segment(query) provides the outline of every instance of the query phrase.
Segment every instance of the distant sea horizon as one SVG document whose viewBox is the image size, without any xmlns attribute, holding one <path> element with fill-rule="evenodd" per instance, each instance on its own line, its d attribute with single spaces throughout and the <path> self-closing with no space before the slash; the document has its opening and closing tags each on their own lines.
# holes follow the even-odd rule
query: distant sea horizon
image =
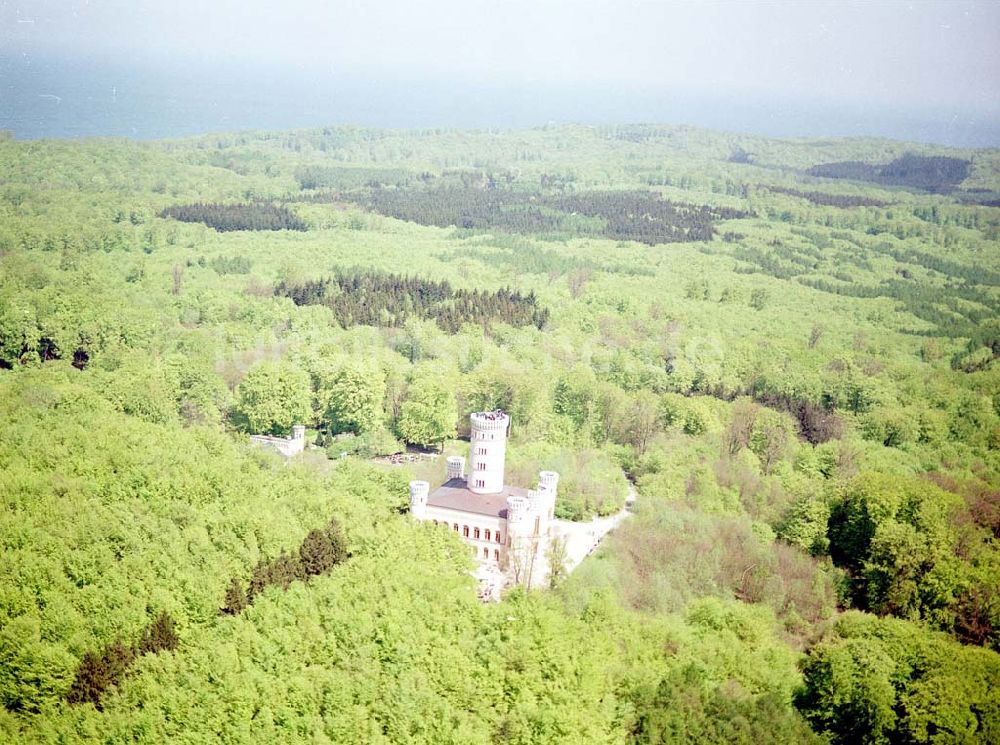
<svg viewBox="0 0 1000 745">
<path fill-rule="evenodd" d="M 391 129 L 454 128 L 458 129 L 527 128 L 549 124 L 622 124 L 640 122 L 678 124 L 771 137 L 874 137 L 963 148 L 1000 148 L 1000 119 L 990 104 L 990 111 L 963 111 L 942 107 L 901 110 L 854 104 L 717 94 L 710 91 L 672 90 L 607 85 L 565 86 L 524 81 L 507 82 L 431 79 L 390 80 L 336 75 L 328 71 L 251 68 L 232 65 L 171 66 L 21 55 L 0 57 L 0 130 L 9 130 L 19 141 L 46 138 L 123 137 L 141 140 L 172 139 L 216 132 L 297 129 L 348 124 Z"/>
</svg>

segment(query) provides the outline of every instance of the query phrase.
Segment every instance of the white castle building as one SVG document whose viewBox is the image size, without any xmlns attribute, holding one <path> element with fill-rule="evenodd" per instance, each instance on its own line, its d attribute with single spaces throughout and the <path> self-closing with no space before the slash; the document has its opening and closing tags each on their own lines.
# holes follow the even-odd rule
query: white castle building
<svg viewBox="0 0 1000 745">
<path fill-rule="evenodd" d="M 559 475 L 552 471 L 541 471 L 537 488 L 533 490 L 504 484 L 505 455 L 511 420 L 507 413 L 499 411 L 472 413 L 468 475 L 465 471 L 466 459 L 456 455 L 447 459 L 446 481 L 432 492 L 427 481 L 410 481 L 410 513 L 417 520 L 430 521 L 454 531 L 471 546 L 475 557 L 483 564 L 506 573 L 508 581 L 529 586 L 545 583 L 548 575 L 545 552 L 548 545 L 556 498 Z"/>
<path fill-rule="evenodd" d="M 305 425 L 294 425 L 292 428 L 292 435 L 287 438 L 276 437 L 267 435 L 250 435 L 251 442 L 260 446 L 265 449 L 274 450 L 286 457 L 291 457 L 304 451 L 305 443 Z"/>
</svg>

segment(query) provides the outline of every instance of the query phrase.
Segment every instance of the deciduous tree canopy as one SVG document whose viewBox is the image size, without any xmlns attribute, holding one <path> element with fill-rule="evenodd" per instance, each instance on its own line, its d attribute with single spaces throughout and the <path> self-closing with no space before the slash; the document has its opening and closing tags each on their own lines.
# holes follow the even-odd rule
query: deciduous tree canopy
<svg viewBox="0 0 1000 745">
<path fill-rule="evenodd" d="M 781 140 L 663 125 L 604 125 L 498 132 L 397 132 L 351 127 L 209 135 L 170 142 L 0 140 L 0 741 L 467 742 L 996 742 L 1000 607 L 1000 253 L 1000 179 L 995 152 L 857 139 Z M 478 602 L 468 546 L 456 534 L 406 516 L 407 480 L 443 481 L 444 464 L 409 445 L 468 455 L 468 414 L 501 407 L 512 416 L 506 483 L 530 489 L 543 469 L 559 471 L 558 526 L 584 542 L 547 545 L 546 560 L 569 568 L 605 520 L 617 527 L 571 571 L 537 592 L 510 591 L 497 605 Z M 285 435 L 305 424 L 309 448 L 290 459 L 255 447 L 247 433 Z"/>
</svg>

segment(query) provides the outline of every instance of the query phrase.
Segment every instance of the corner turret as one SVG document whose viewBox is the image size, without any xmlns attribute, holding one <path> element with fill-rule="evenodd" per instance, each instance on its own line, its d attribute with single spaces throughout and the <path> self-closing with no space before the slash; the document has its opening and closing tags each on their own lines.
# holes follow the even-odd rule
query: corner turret
<svg viewBox="0 0 1000 745">
<path fill-rule="evenodd" d="M 540 492 L 540 504 L 543 512 L 547 520 L 554 520 L 554 510 L 557 494 L 559 478 L 559 473 L 552 471 L 543 471 L 539 473 L 538 491 Z"/>
<path fill-rule="evenodd" d="M 426 510 L 429 493 L 429 484 L 427 481 L 415 480 L 409 483 L 409 494 L 410 512 L 412 517 L 418 520 L 424 520 L 426 517 Z"/>
<path fill-rule="evenodd" d="M 508 532 L 512 540 L 518 537 L 525 535 L 528 531 L 528 521 L 527 519 L 531 506 L 529 499 L 525 497 L 512 495 L 507 497 L 506 501 L 507 509 L 507 526 Z"/>
<path fill-rule="evenodd" d="M 449 456 L 446 462 L 446 480 L 465 479 L 465 458 L 458 456 Z"/>
</svg>

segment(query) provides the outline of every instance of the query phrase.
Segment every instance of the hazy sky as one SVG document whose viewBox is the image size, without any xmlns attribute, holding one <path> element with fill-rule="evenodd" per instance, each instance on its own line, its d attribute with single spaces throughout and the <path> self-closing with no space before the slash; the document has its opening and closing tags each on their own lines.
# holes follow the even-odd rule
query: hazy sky
<svg viewBox="0 0 1000 745">
<path fill-rule="evenodd" d="M 56 53 L 166 65 L 173 61 L 307 67 L 329 76 L 392 79 L 420 77 L 468 82 L 603 85 L 712 90 L 716 93 L 803 97 L 823 101 L 877 102 L 891 106 L 957 106 L 991 115 L 1000 113 L 1000 3 L 995 0 L 956 0 L 859 2 L 812 0 L 794 2 L 550 0 L 391 0 L 272 0 L 0 0 L 0 47 L 7 53 L 37 55 Z"/>
</svg>

